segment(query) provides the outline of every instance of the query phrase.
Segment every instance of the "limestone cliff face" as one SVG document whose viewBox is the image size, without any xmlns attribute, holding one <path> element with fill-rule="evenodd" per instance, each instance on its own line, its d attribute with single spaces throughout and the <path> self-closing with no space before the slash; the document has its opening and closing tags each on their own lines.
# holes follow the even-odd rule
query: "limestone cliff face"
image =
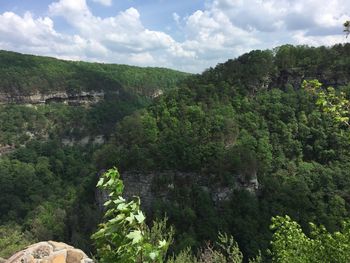
<svg viewBox="0 0 350 263">
<path fill-rule="evenodd" d="M 334 72 L 329 70 L 320 70 L 316 72 L 310 73 L 307 72 L 301 68 L 291 68 L 285 69 L 280 71 L 275 77 L 269 80 L 267 86 L 270 88 L 274 88 L 279 87 L 283 88 L 288 87 L 292 87 L 296 90 L 300 88 L 304 79 L 317 79 L 326 87 L 330 86 L 337 87 L 349 85 L 348 84 L 350 80 L 350 76 L 345 74 L 334 74 Z"/>
<path fill-rule="evenodd" d="M 249 179 L 242 176 L 236 176 L 233 184 L 229 185 L 216 183 L 212 183 L 214 175 L 209 176 L 196 173 L 188 173 L 173 171 L 169 171 L 165 172 L 154 172 L 150 173 L 134 172 L 125 172 L 121 174 L 125 186 L 123 195 L 127 200 L 135 196 L 140 196 L 142 208 L 147 212 L 151 212 L 153 203 L 157 200 L 171 200 L 173 192 L 179 187 L 189 187 L 187 188 L 199 187 L 210 194 L 212 201 L 219 206 L 220 202 L 229 201 L 235 189 L 240 189 L 245 190 L 254 195 L 259 191 L 259 185 L 256 173 L 250 175 Z M 98 191 L 96 193 L 96 200 L 102 210 L 103 204 L 108 198 L 108 194 Z"/>
<path fill-rule="evenodd" d="M 87 256 L 82 250 L 75 248 L 64 243 L 52 241 L 47 241 L 34 244 L 21 251 L 18 252 L 4 262 L 7 263 L 93 263 L 94 261 Z"/>
<path fill-rule="evenodd" d="M 55 92 L 46 94 L 37 92 L 30 94 L 18 94 L 0 93 L 0 104 L 47 104 L 55 102 L 58 102 L 67 104 L 72 105 L 93 104 L 98 102 L 103 99 L 105 95 L 104 92 L 91 91 L 89 92 L 82 91 L 82 92 L 74 94 L 69 94 L 66 92 Z"/>
<path fill-rule="evenodd" d="M 83 146 L 92 145 L 96 146 L 104 144 L 106 140 L 104 135 L 98 135 L 94 136 L 88 136 L 82 137 L 84 138 L 77 139 L 73 137 L 65 137 L 61 139 L 62 144 L 65 146 L 72 146 L 76 145 Z M 0 156 L 1 154 L 1 147 L 0 149 Z"/>
</svg>

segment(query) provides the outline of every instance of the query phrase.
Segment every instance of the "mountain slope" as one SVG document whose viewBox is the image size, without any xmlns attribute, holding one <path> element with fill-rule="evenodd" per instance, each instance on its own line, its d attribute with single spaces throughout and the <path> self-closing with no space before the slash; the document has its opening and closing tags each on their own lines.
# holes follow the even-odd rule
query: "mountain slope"
<svg viewBox="0 0 350 263">
<path fill-rule="evenodd" d="M 124 117 L 149 105 L 155 97 L 166 91 L 177 88 L 180 82 L 187 78 L 189 74 L 162 68 L 143 68 L 130 66 L 68 61 L 4 51 L 0 51 L 0 216 L 0 225 L 2 229 L 8 229 L 17 235 L 23 231 L 19 236 L 35 241 L 56 239 L 66 241 L 88 251 L 92 248 L 90 237 L 98 222 L 100 212 L 95 202 L 95 183 L 98 172 L 93 160 L 94 153 L 112 133 L 116 124 Z"/>
<path fill-rule="evenodd" d="M 189 74 L 173 70 L 162 68 L 145 68 L 123 65 L 95 63 L 66 61 L 53 58 L 19 54 L 14 52 L 0 51 L 0 93 L 8 94 L 13 96 L 18 95 L 47 94 L 61 92 L 65 92 L 69 94 L 79 94 L 82 92 L 118 92 L 123 93 L 138 94 L 142 96 L 151 97 L 155 95 L 160 91 L 164 91 L 175 87 L 177 83 L 187 77 Z"/>
<path fill-rule="evenodd" d="M 178 83 L 187 78 L 190 74 L 163 68 L 145 68 L 123 65 L 65 61 L 52 58 L 21 54 L 7 51 L 0 51 L 0 104 L 5 104 L 0 115 L 1 130 L 0 145 L 12 145 L 25 142 L 29 137 L 46 138 L 50 132 L 59 136 L 72 137 L 94 136 L 101 134 L 108 136 L 117 121 L 128 114 L 149 104 L 151 100 L 166 91 L 177 87 Z M 31 109 L 14 105 L 14 107 L 6 106 L 8 104 L 39 104 Z M 56 103 L 49 108 L 41 104 L 51 104 Z M 66 107 L 59 104 L 68 104 L 76 107 Z M 94 107 L 84 107 L 89 105 Z"/>
<path fill-rule="evenodd" d="M 322 223 L 331 231 L 336 230 L 343 219 L 350 216 L 349 204 L 350 181 L 346 178 L 350 176 L 350 132 L 315 107 L 315 98 L 300 88 L 302 80 L 317 78 L 326 86 L 333 85 L 350 96 L 350 43 L 327 48 L 319 48 L 284 46 L 272 51 L 253 51 L 238 58 L 219 65 L 187 80 L 185 84 L 159 98 L 146 110 L 127 117 L 119 123 L 113 139 L 98 152 L 96 160 L 99 167 L 109 167 L 115 164 L 124 172 L 134 171 L 136 176 L 152 174 L 152 189 L 161 198 L 153 200 L 153 213 L 160 216 L 165 211 L 178 230 L 177 247 L 195 246 L 206 240 L 213 240 L 218 230 L 233 233 L 245 255 L 251 257 L 259 250 L 265 251 L 270 239 L 269 225 L 271 216 L 288 214 L 308 230 L 308 222 Z M 253 194 L 240 187 L 249 183 L 253 179 L 259 181 L 259 189 Z M 220 205 L 216 203 L 215 192 L 224 190 L 231 198 L 224 198 Z M 197 176 L 205 183 L 198 184 Z"/>
</svg>

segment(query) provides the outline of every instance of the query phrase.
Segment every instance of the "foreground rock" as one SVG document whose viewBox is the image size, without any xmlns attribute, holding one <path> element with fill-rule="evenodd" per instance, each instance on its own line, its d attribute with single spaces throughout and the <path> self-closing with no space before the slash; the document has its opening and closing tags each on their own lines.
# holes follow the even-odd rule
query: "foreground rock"
<svg viewBox="0 0 350 263">
<path fill-rule="evenodd" d="M 34 244 L 21 251 L 16 253 L 12 257 L 5 261 L 5 263 L 93 263 L 93 261 L 81 250 L 68 245 L 64 243 L 51 241 L 47 241 Z"/>
</svg>

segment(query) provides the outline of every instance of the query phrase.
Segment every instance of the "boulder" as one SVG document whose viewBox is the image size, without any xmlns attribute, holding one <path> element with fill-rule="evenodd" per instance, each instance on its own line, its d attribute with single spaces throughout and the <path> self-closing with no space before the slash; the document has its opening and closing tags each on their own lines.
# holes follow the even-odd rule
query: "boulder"
<svg viewBox="0 0 350 263">
<path fill-rule="evenodd" d="M 0 261 L 0 263 L 63 263 L 93 263 L 94 261 L 87 256 L 83 251 L 61 242 L 49 241 L 34 244 L 29 246 L 25 249 L 18 252 L 8 259 L 4 261 Z"/>
</svg>

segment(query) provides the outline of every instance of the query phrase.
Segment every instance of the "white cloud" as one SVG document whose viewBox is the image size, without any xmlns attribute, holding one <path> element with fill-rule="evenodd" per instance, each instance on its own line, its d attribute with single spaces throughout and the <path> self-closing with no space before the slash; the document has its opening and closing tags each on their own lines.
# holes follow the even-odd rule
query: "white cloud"
<svg viewBox="0 0 350 263">
<path fill-rule="evenodd" d="M 171 36 L 163 32 L 152 30 L 145 28 L 140 19 L 140 14 L 137 9 L 132 7 L 120 12 L 115 17 L 101 18 L 93 15 L 84 0 L 80 0 L 73 5 L 70 0 L 62 0 L 49 6 L 50 15 L 64 17 L 66 21 L 79 31 L 79 35 L 85 39 L 92 39 L 107 49 L 110 56 L 122 58 L 124 53 L 128 60 L 121 63 L 129 63 L 141 65 L 146 65 L 161 66 L 160 62 L 174 68 L 179 67 L 176 64 L 176 58 L 194 58 L 194 52 L 189 50 L 184 50 L 181 43 L 176 42 Z M 163 58 L 171 58 L 171 61 Z"/>
<path fill-rule="evenodd" d="M 130 61 L 135 64 L 146 66 L 151 64 L 155 64 L 156 62 L 156 61 L 152 55 L 148 52 L 144 52 L 146 53 L 142 53 L 132 54 L 130 56 Z"/>
<path fill-rule="evenodd" d="M 342 29 L 342 23 L 350 18 L 350 1 L 344 0 L 324 0 L 320 1 L 311 0 L 214 0 L 207 4 L 205 10 L 198 10 L 189 16 L 185 18 L 185 25 L 186 39 L 184 43 L 185 49 L 196 50 L 197 59 L 204 65 L 213 66 L 217 62 L 231 58 L 249 50 L 269 48 L 288 43 L 314 45 L 330 45 L 345 41 Z"/>
<path fill-rule="evenodd" d="M 340 28 L 343 22 L 350 17 L 350 2 L 346 0 L 259 0 L 231 1 L 225 0 L 214 0 L 210 7 L 213 10 L 221 11 L 227 15 L 232 23 L 244 29 L 251 27 L 263 32 L 268 32 L 286 29 L 291 31 L 304 29 L 309 30 L 316 27 L 321 28 L 337 27 Z"/>
<path fill-rule="evenodd" d="M 27 12 L 22 16 L 20 16 L 12 12 L 6 12 L 0 15 L 0 48 L 4 49 L 15 50 L 21 52 L 53 56 L 68 59 L 97 59 L 107 54 L 108 50 L 93 39 L 89 40 L 83 38 L 78 35 L 74 35 L 72 36 L 59 33 L 54 29 L 54 24 L 51 18 L 47 17 L 34 18 L 31 13 Z"/>
<path fill-rule="evenodd" d="M 313 46 L 318 46 L 322 45 L 327 46 L 334 45 L 338 43 L 341 43 L 345 41 L 345 35 L 339 35 L 315 36 L 306 35 L 305 32 L 301 31 L 296 33 L 292 36 L 293 40 L 297 43 Z"/>
<path fill-rule="evenodd" d="M 142 22 L 140 12 L 135 8 L 131 7 L 112 16 L 104 18 L 94 15 L 86 0 L 59 0 L 50 4 L 48 15 L 44 17 L 37 17 L 30 12 L 20 15 L 13 12 L 5 12 L 0 15 L 0 48 L 45 55 L 50 55 L 63 58 L 110 62 L 131 64 L 147 66 L 164 66 L 189 71 L 198 72 L 217 63 L 237 56 L 252 49 L 260 48 L 271 48 L 286 43 L 316 45 L 328 45 L 346 41 L 342 31 L 342 23 L 350 18 L 350 1 L 344 0 L 217 0 L 207 1 L 205 7 L 186 16 L 182 17 L 177 13 L 171 13 L 178 34 L 182 36 L 181 41 L 177 41 L 168 33 L 146 27 Z M 56 17 L 64 18 L 71 27 L 70 33 L 56 30 L 55 21 Z M 91 0 L 106 6 L 112 5 L 112 0 Z"/>
<path fill-rule="evenodd" d="M 72 0 L 63 0 L 50 5 L 49 9 L 51 14 L 55 16 L 61 16 L 65 18 L 67 22 L 75 28 L 79 30 L 79 34 L 84 38 L 89 39 L 94 39 L 112 51 L 123 52 L 143 52 L 158 49 L 165 49 L 174 42 L 170 36 L 160 31 L 153 31 L 145 28 L 141 22 L 139 11 L 132 7 L 118 14 L 114 17 L 102 18 L 94 16 L 87 6 L 85 0 L 80 0 L 72 5 Z"/>
<path fill-rule="evenodd" d="M 53 21 L 47 17 L 43 18 L 33 19 L 32 14 L 28 12 L 25 13 L 23 17 L 21 17 L 16 14 L 12 12 L 4 12 L 0 17 L 0 40 L 5 41 L 11 41 L 15 42 L 20 45 L 23 44 L 27 44 L 36 45 L 40 42 L 39 39 L 44 36 L 53 36 L 57 37 L 58 35 L 53 28 Z"/>
</svg>

